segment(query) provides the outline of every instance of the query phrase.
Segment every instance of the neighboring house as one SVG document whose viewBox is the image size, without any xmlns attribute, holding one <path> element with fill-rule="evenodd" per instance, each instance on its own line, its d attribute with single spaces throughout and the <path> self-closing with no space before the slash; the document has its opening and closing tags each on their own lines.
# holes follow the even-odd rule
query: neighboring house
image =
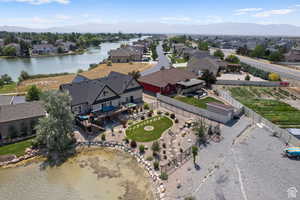
<svg viewBox="0 0 300 200">
<path fill-rule="evenodd" d="M 208 71 L 213 73 L 216 76 L 220 69 L 220 63 L 217 62 L 216 59 L 209 57 L 201 57 L 195 56 L 191 58 L 190 59 L 187 65 L 187 71 L 192 72 L 200 76 L 202 75 L 204 71 L 208 70 Z"/>
<path fill-rule="evenodd" d="M 8 105 L 1 105 L 0 108 L 0 141 L 4 139 L 10 139 L 33 134 L 34 132 L 33 128 L 39 118 L 43 117 L 47 114 L 46 113 L 41 103 L 42 102 L 31 102 L 27 103 L 23 103 Z"/>
<path fill-rule="evenodd" d="M 63 42 L 58 46 L 61 47 L 62 51 L 64 52 L 68 52 L 73 48 L 71 47 L 75 48 L 76 46 L 76 44 L 72 42 Z"/>
<path fill-rule="evenodd" d="M 72 83 L 68 84 L 61 85 L 60 88 L 61 90 L 65 90 L 69 92 L 72 98 L 71 107 L 73 114 L 80 115 L 87 114 L 92 112 L 103 113 L 119 109 L 123 106 L 131 103 L 138 104 L 142 102 L 142 87 L 132 76 L 123 74 L 116 72 L 112 72 L 107 76 L 102 78 L 90 80 L 80 75 L 75 78 Z"/>
<path fill-rule="evenodd" d="M 296 48 L 294 48 L 290 50 L 291 51 L 286 54 L 285 55 L 285 60 L 288 62 L 300 62 L 300 47 Z"/>
<path fill-rule="evenodd" d="M 183 49 L 187 48 L 185 44 L 181 43 L 177 43 L 173 44 L 172 48 L 173 46 L 173 53 L 180 54 L 181 53 Z"/>
<path fill-rule="evenodd" d="M 161 70 L 148 75 L 143 76 L 138 80 L 141 85 L 142 85 L 145 91 L 156 94 L 157 93 L 159 93 L 167 95 L 177 93 L 178 85 L 176 84 L 182 81 L 187 81 L 191 79 L 197 78 L 197 75 L 191 72 L 186 71 L 181 69 L 171 68 L 169 69 L 163 69 Z"/>
<path fill-rule="evenodd" d="M 51 44 L 41 44 L 37 45 L 33 45 L 33 47 L 31 53 L 31 54 L 35 55 L 33 54 L 38 55 L 49 54 L 53 54 L 57 53 L 57 47 L 56 47 Z"/>
<path fill-rule="evenodd" d="M 137 61 L 142 61 L 143 53 L 144 52 L 140 49 L 136 47 L 132 46 L 125 46 L 127 47 L 123 47 L 113 50 L 112 49 L 109 53 L 109 59 L 114 63 L 123 63 Z"/>
</svg>

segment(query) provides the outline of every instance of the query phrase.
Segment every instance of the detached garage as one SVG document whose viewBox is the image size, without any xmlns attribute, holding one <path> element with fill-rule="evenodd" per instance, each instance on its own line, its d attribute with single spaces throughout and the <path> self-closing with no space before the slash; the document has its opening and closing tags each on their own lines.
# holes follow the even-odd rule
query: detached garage
<svg viewBox="0 0 300 200">
<path fill-rule="evenodd" d="M 181 69 L 171 68 L 169 69 L 163 69 L 161 70 L 148 75 L 143 76 L 138 80 L 141 85 L 143 86 L 145 92 L 146 91 L 152 93 L 158 93 L 162 94 L 167 95 L 173 94 L 177 92 L 177 83 L 179 82 L 186 81 L 188 80 L 197 78 L 197 75 L 191 72 L 186 71 Z"/>
</svg>

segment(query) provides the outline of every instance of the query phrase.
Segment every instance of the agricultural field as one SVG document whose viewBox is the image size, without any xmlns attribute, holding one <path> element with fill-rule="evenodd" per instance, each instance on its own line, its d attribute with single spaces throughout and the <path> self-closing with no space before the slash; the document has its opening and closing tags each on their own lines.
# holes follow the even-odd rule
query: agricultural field
<svg viewBox="0 0 300 200">
<path fill-rule="evenodd" d="M 283 128 L 300 128 L 300 110 L 282 101 L 289 100 L 298 100 L 298 98 L 284 89 L 278 88 L 251 87 L 233 87 L 229 89 L 233 97 L 240 101 L 244 105 L 253 110 L 267 119 Z"/>
</svg>

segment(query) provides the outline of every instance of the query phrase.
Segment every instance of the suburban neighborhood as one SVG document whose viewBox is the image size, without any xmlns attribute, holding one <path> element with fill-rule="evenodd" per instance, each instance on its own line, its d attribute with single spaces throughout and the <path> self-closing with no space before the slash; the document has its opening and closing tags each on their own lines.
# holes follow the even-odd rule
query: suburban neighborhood
<svg viewBox="0 0 300 200">
<path fill-rule="evenodd" d="M 86 19 L 86 24 L 55 26 L 70 18 L 63 15 L 56 15 L 45 21 L 54 26 L 43 28 L 28 28 L 16 26 L 0 26 L 0 200 L 50 200 L 55 199 L 94 200 L 98 199 L 117 200 L 270 200 L 299 199 L 300 177 L 298 172 L 300 164 L 300 36 L 296 36 L 298 26 L 277 24 L 263 25 L 259 22 L 251 23 L 224 23 L 211 15 L 202 26 L 200 20 L 184 17 L 162 17 L 159 24 L 141 17 L 146 7 L 153 8 L 151 3 L 139 3 L 140 8 L 130 15 L 141 16 L 134 24 L 116 21 L 103 23 L 99 32 L 99 21 L 89 21 L 91 13 L 73 15 L 73 19 L 82 22 L 79 18 Z M 233 17 L 244 19 L 250 12 L 252 18 L 264 18 L 298 11 L 297 4 L 288 9 L 271 11 L 262 7 L 233 10 Z M 26 5 L 31 7 L 55 6 L 71 6 L 64 11 L 73 10 L 73 1 L 0 1 L 4 5 Z M 122 15 L 120 4 L 109 2 L 103 5 L 103 13 L 109 10 L 118 16 L 108 5 L 112 5 Z M 246 26 L 253 29 L 263 26 L 265 30 L 257 28 L 261 34 L 237 28 Z M 183 5 L 174 0 L 165 13 L 179 5 L 182 10 Z M 285 27 L 287 32 L 296 32 L 283 35 L 277 27 Z M 42 23 L 42 19 L 35 18 L 32 23 Z M 235 29 L 236 34 L 227 34 L 230 28 Z M 88 8 L 85 3 L 75 9 Z M 224 29 L 224 34 L 218 34 L 219 27 Z M 193 13 L 193 7 L 185 5 L 188 9 Z M 193 2 L 199 7 L 207 5 Z M 213 19 L 218 23 L 209 23 Z M 142 30 L 139 24 L 145 24 Z"/>
</svg>

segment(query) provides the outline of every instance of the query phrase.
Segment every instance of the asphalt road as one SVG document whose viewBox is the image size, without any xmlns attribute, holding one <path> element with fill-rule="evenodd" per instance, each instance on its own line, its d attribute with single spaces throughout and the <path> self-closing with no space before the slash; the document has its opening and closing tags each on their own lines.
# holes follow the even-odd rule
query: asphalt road
<svg viewBox="0 0 300 200">
<path fill-rule="evenodd" d="M 263 70 L 280 74 L 281 77 L 298 81 L 300 81 L 300 71 L 292 69 L 287 67 L 281 66 L 274 64 L 265 63 L 262 61 L 261 61 L 246 57 L 237 55 L 241 61 L 242 62 L 250 65 L 259 69 L 263 69 Z M 228 50 L 224 49 L 222 51 L 224 52 L 225 56 L 227 56 L 233 53 L 232 50 Z"/>
<path fill-rule="evenodd" d="M 142 76 L 150 74 L 160 70 L 163 67 L 168 68 L 170 67 L 170 63 L 168 58 L 164 54 L 162 46 L 162 42 L 160 42 L 156 49 L 158 56 L 158 63 L 154 66 L 149 69 L 146 70 L 141 73 Z"/>
</svg>

